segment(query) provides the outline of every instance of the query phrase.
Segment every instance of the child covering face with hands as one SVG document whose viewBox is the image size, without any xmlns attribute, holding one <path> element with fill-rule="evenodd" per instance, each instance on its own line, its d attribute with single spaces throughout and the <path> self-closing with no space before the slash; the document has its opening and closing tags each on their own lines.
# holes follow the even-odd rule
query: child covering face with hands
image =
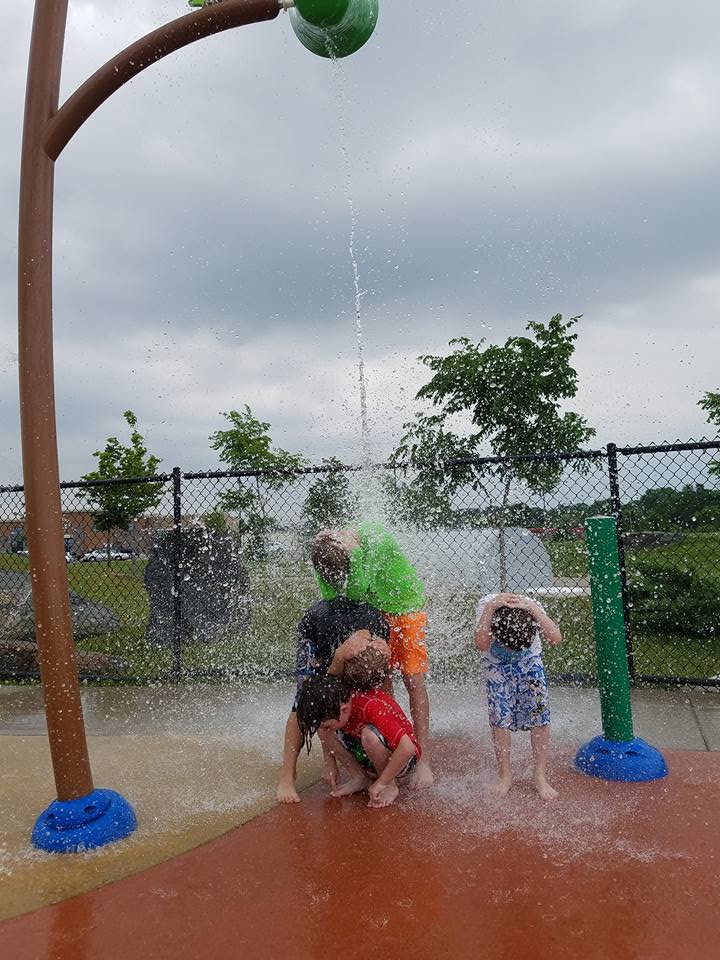
<svg viewBox="0 0 720 960">
<path fill-rule="evenodd" d="M 539 604 L 528 597 L 510 593 L 500 593 L 484 597 L 477 605 L 474 640 L 477 648 L 482 654 L 486 670 L 489 719 L 498 767 L 498 779 L 495 790 L 498 796 L 507 795 L 512 783 L 511 760 L 511 732 L 529 729 L 535 762 L 534 777 L 535 788 L 543 800 L 553 799 L 558 793 L 547 781 L 546 770 L 549 747 L 549 715 L 547 684 L 542 658 L 542 636 L 551 646 L 561 643 L 561 631 Z"/>
</svg>

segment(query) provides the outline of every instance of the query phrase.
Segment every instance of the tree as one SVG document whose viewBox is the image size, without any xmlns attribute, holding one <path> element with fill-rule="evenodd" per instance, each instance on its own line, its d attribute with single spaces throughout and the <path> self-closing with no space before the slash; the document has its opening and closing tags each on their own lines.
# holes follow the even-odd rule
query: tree
<svg viewBox="0 0 720 960">
<path fill-rule="evenodd" d="M 247 553 L 257 558 L 265 557 L 267 534 L 279 525 L 269 511 L 269 495 L 293 481 L 292 473 L 303 465 L 303 459 L 280 448 L 273 449 L 269 432 L 270 424 L 256 419 L 246 404 L 243 412 L 232 410 L 222 414 L 230 425 L 230 429 L 217 431 L 209 437 L 212 448 L 218 452 L 219 459 L 237 473 L 248 473 L 247 477 L 238 477 L 238 489 L 226 491 L 219 499 L 220 509 L 238 512 L 238 532 L 241 542 L 245 537 Z"/>
<path fill-rule="evenodd" d="M 511 337 L 501 346 L 460 338 L 449 341 L 453 350 L 446 356 L 425 355 L 419 360 L 434 373 L 415 398 L 429 401 L 438 412 L 417 414 L 414 422 L 407 423 L 394 457 L 416 470 L 417 477 L 409 483 L 409 493 L 431 489 L 449 502 L 459 487 L 468 486 L 491 500 L 488 518 L 498 529 L 501 589 L 507 588 L 506 528 L 508 524 L 508 503 L 513 482 L 520 481 L 538 495 L 551 493 L 561 478 L 566 462 L 557 458 L 520 460 L 507 458 L 526 457 L 552 451 L 575 452 L 596 432 L 575 412 L 560 412 L 561 402 L 577 395 L 577 374 L 570 363 L 577 334 L 571 330 L 580 318 L 574 317 L 564 323 L 559 313 L 546 324 L 533 321 L 526 326 L 531 336 Z M 470 432 L 461 436 L 451 428 L 452 418 L 470 415 Z M 480 456 L 488 446 L 492 457 L 504 458 L 492 464 L 479 464 L 467 461 Z"/>
<path fill-rule="evenodd" d="M 720 433 L 720 392 L 715 392 L 707 391 L 698 402 L 699 406 L 706 411 L 707 421 L 718 428 L 718 433 Z M 720 475 L 720 460 L 712 460 L 709 465 L 709 472 L 714 475 Z"/>
<path fill-rule="evenodd" d="M 320 529 L 331 527 L 345 527 L 351 522 L 358 509 L 358 497 L 351 492 L 348 478 L 341 462 L 334 457 L 323 459 L 323 465 L 328 469 L 310 485 L 302 510 L 303 515 L 302 526 L 303 540 L 307 544 Z"/>
<path fill-rule="evenodd" d="M 161 484 L 133 484 L 111 484 L 87 488 L 84 495 L 93 506 L 94 525 L 98 531 L 106 532 L 107 558 L 110 564 L 111 535 L 114 529 L 128 530 L 131 523 L 146 511 L 158 505 L 164 495 Z M 115 437 L 109 437 L 103 451 L 95 451 L 93 455 L 98 461 L 97 469 L 81 477 L 87 481 L 102 481 L 129 478 L 150 477 L 155 475 L 161 460 L 153 455 L 149 455 L 142 436 L 137 429 L 137 418 L 131 410 L 126 410 L 123 416 L 131 430 L 130 446 L 125 446 Z"/>
<path fill-rule="evenodd" d="M 699 406 L 706 411 L 707 418 L 708 422 L 716 426 L 720 429 L 720 391 L 717 392 L 707 391 L 698 402 Z"/>
</svg>

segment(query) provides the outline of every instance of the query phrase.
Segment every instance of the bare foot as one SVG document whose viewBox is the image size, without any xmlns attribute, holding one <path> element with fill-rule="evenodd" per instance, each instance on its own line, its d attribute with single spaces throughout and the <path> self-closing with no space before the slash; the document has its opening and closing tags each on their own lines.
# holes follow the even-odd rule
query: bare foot
<svg viewBox="0 0 720 960">
<path fill-rule="evenodd" d="M 434 777 L 428 761 L 419 760 L 412 774 L 408 785 L 410 789 L 422 789 L 432 786 L 434 782 Z"/>
<path fill-rule="evenodd" d="M 339 797 L 348 796 L 358 792 L 362 792 L 367 789 L 372 780 L 364 774 L 361 774 L 334 788 L 331 792 L 332 797 Z"/>
<path fill-rule="evenodd" d="M 276 795 L 278 802 L 287 804 L 300 802 L 300 798 L 292 781 L 283 780 L 279 782 Z"/>
<path fill-rule="evenodd" d="M 536 777 L 534 783 L 536 790 L 541 798 L 546 801 L 551 800 L 557 797 L 558 793 L 547 781 L 544 777 Z"/>
<path fill-rule="evenodd" d="M 397 798 L 399 794 L 399 790 L 397 785 L 394 781 L 381 787 L 377 783 L 372 786 L 370 790 L 370 799 L 368 805 L 371 808 L 382 808 L 391 805 Z"/>
<path fill-rule="evenodd" d="M 506 776 L 501 776 L 493 787 L 493 794 L 498 797 L 503 797 L 507 795 L 512 785 L 512 777 L 508 775 Z"/>
</svg>

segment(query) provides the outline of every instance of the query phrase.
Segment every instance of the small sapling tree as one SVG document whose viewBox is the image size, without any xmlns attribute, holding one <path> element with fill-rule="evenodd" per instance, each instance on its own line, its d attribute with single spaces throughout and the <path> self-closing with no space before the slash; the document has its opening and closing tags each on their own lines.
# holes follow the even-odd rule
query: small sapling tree
<svg viewBox="0 0 720 960">
<path fill-rule="evenodd" d="M 259 559 L 266 555 L 268 533 L 279 526 L 269 509 L 269 496 L 294 481 L 293 472 L 303 465 L 302 457 L 272 446 L 269 423 L 260 421 L 253 416 L 249 406 L 245 404 L 244 411 L 231 410 L 222 414 L 229 423 L 229 429 L 218 430 L 209 437 L 211 447 L 218 452 L 219 459 L 233 471 L 248 474 L 237 478 L 237 488 L 223 493 L 219 500 L 220 509 L 236 512 L 238 519 L 238 535 L 249 556 Z"/>
<path fill-rule="evenodd" d="M 573 329 L 579 316 L 564 322 L 558 313 L 546 324 L 531 321 L 527 326 L 530 336 L 509 337 L 503 345 L 487 344 L 485 338 L 474 344 L 468 338 L 451 339 L 449 355 L 426 355 L 419 359 L 434 373 L 415 398 L 432 402 L 433 414 L 417 413 L 415 421 L 404 425 L 405 432 L 395 453 L 395 460 L 407 463 L 417 475 L 408 485 L 408 497 L 415 489 L 427 499 L 429 490 L 448 504 L 459 487 L 469 486 L 491 501 L 484 514 L 498 530 L 500 589 L 508 589 L 506 533 L 510 493 L 514 482 L 523 482 L 534 494 L 545 495 L 557 486 L 567 461 L 556 459 L 509 459 L 554 451 L 576 452 L 595 432 L 579 414 L 560 410 L 561 402 L 577 395 L 577 373 L 570 364 L 577 336 Z M 453 417 L 469 420 L 469 429 L 461 436 L 453 427 Z M 479 464 L 471 461 L 489 452 L 498 462 Z"/>
<path fill-rule="evenodd" d="M 163 495 L 162 485 L 158 483 L 132 483 L 93 486 L 86 489 L 84 495 L 92 505 L 95 529 L 106 534 L 107 561 L 110 565 L 112 534 L 113 529 L 128 530 L 131 523 L 146 511 L 158 505 Z M 158 457 L 148 454 L 143 438 L 137 429 L 137 418 L 131 410 L 126 410 L 123 416 L 131 430 L 129 446 L 123 445 L 117 437 L 108 438 L 105 448 L 92 454 L 97 460 L 97 469 L 83 476 L 85 481 L 103 481 L 154 476 L 161 461 Z"/>
<path fill-rule="evenodd" d="M 708 391 L 703 396 L 697 403 L 706 413 L 708 422 L 717 428 L 717 434 L 720 434 L 720 391 L 716 392 Z M 709 473 L 716 475 L 720 475 L 720 460 L 713 460 L 709 466 Z"/>
<path fill-rule="evenodd" d="M 358 497 L 351 491 L 348 477 L 340 461 L 333 457 L 322 460 L 328 471 L 318 475 L 309 488 L 302 510 L 302 531 L 303 541 L 306 546 L 320 529 L 347 526 L 357 514 L 358 506 Z"/>
</svg>

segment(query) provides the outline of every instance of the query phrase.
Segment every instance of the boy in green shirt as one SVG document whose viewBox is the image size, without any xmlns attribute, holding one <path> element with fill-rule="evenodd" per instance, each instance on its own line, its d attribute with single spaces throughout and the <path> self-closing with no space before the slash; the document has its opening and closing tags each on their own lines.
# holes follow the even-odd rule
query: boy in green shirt
<svg viewBox="0 0 720 960">
<path fill-rule="evenodd" d="M 421 748 L 421 757 L 414 771 L 412 786 L 431 786 L 433 777 L 428 758 L 429 736 L 429 701 L 425 678 L 429 666 L 425 639 L 427 620 L 424 588 L 414 567 L 409 562 L 392 536 L 379 524 L 365 523 L 355 529 L 321 530 L 313 541 L 311 557 L 322 598 L 329 600 L 339 596 L 367 603 L 382 612 L 390 627 L 390 665 L 399 667 L 408 692 L 414 729 Z M 342 652 L 348 657 L 357 652 L 349 648 Z"/>
</svg>

